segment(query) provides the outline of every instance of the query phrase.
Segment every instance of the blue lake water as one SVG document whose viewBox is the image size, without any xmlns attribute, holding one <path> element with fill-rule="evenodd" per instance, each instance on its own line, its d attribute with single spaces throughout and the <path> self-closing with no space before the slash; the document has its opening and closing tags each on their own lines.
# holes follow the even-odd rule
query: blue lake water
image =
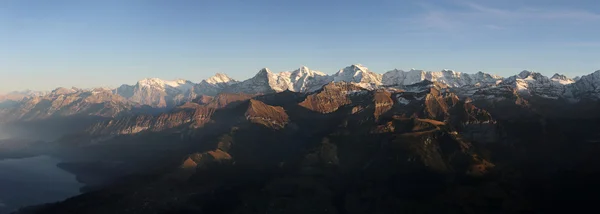
<svg viewBox="0 0 600 214">
<path fill-rule="evenodd" d="M 76 181 L 75 175 L 69 173 L 55 166 L 61 161 L 49 156 L 38 156 L 29 158 L 0 160 L 0 214 L 8 213 L 20 207 L 52 202 L 60 201 L 79 194 L 79 189 L 84 185 Z"/>
</svg>

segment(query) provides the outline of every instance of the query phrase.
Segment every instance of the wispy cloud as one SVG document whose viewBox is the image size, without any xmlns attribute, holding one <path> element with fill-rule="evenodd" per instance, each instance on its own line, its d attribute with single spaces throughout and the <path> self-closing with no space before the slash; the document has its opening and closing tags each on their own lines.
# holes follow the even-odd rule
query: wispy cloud
<svg viewBox="0 0 600 214">
<path fill-rule="evenodd" d="M 534 8 L 528 7 L 524 8 L 504 9 L 490 7 L 470 2 L 462 3 L 480 16 L 483 15 L 492 16 L 493 18 L 506 19 L 527 19 L 550 20 L 562 20 L 585 21 L 595 21 L 600 20 L 600 14 L 595 13 L 587 11 L 573 10 L 555 10 L 540 8 Z"/>
<path fill-rule="evenodd" d="M 593 42 L 572 42 L 564 43 L 563 46 L 570 47 L 584 47 L 595 48 L 600 47 L 600 41 L 595 42 L 591 41 Z"/>
<path fill-rule="evenodd" d="M 518 8 L 499 8 L 480 4 L 472 2 L 460 2 L 455 5 L 457 8 L 451 10 L 426 4 L 418 4 L 425 11 L 413 18 L 421 26 L 441 30 L 462 30 L 466 28 L 485 28 L 491 30 L 502 30 L 510 28 L 510 26 L 519 24 L 543 21 L 572 22 L 576 23 L 587 22 L 596 22 L 600 21 L 600 14 L 583 10 L 561 9 L 535 8 L 530 7 Z"/>
<path fill-rule="evenodd" d="M 502 26 L 491 24 L 486 24 L 488 25 L 484 25 L 485 28 L 493 30 L 504 30 L 507 28 Z"/>
</svg>

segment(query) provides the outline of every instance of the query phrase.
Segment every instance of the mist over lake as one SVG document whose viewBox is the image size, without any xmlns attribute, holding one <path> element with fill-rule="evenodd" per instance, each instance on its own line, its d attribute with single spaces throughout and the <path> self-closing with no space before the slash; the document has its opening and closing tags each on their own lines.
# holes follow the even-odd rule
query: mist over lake
<svg viewBox="0 0 600 214">
<path fill-rule="evenodd" d="M 4 214 L 24 206 L 35 205 L 63 200 L 69 197 L 79 194 L 79 190 L 83 185 L 76 180 L 75 175 L 69 173 L 57 167 L 60 160 L 49 156 L 37 156 L 35 157 L 19 159 L 10 159 L 0 160 L 0 214 Z"/>
</svg>

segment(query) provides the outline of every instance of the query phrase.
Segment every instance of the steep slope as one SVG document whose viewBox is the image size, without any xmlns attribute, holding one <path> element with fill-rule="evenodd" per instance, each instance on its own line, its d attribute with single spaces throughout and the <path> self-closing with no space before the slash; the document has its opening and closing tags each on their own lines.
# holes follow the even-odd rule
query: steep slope
<svg viewBox="0 0 600 214">
<path fill-rule="evenodd" d="M 289 117 L 285 111 L 282 107 L 274 106 L 269 106 L 262 102 L 257 100 L 251 99 L 249 102 L 248 107 L 244 115 L 245 115 L 246 119 L 255 123 L 261 124 L 268 127 L 277 129 L 286 127 L 284 126 L 289 122 Z"/>
<path fill-rule="evenodd" d="M 347 82 L 336 82 L 334 83 L 330 83 L 326 85 L 320 90 L 310 95 L 303 101 L 299 105 L 307 109 L 321 113 L 325 114 L 333 112 L 337 110 L 341 107 L 352 103 L 351 97 L 355 95 L 366 94 L 368 91 L 365 89 Z"/>
<path fill-rule="evenodd" d="M 376 121 L 380 116 L 384 114 L 393 108 L 394 102 L 392 98 L 392 94 L 388 91 L 384 90 L 378 90 L 374 92 L 373 98 L 373 102 L 375 106 L 374 115 Z"/>
</svg>

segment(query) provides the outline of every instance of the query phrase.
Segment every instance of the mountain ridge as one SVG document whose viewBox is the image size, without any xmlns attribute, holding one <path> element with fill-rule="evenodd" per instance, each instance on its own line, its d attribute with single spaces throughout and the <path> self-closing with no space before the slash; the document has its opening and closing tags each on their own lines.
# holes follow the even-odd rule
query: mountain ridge
<svg viewBox="0 0 600 214">
<path fill-rule="evenodd" d="M 114 89 L 101 88 L 85 89 L 60 87 L 48 93 L 26 92 L 19 95 L 20 101 L 5 102 L 0 107 L 0 115 L 15 114 L 22 115 L 17 117 L 8 117 L 14 119 L 26 118 L 30 120 L 46 117 L 41 112 L 51 115 L 55 112 L 63 112 L 59 115 L 73 115 L 79 113 L 80 109 L 57 104 L 63 100 L 65 96 L 70 96 L 69 100 L 79 100 L 84 103 L 96 103 L 88 96 L 102 94 L 103 98 L 97 98 L 106 103 L 103 107 L 96 105 L 100 109 L 94 112 L 85 112 L 93 115 L 115 117 L 121 112 L 136 108 L 152 108 L 161 111 L 166 111 L 187 102 L 191 102 L 203 96 L 216 96 L 221 93 L 260 94 L 267 94 L 288 91 L 311 94 L 317 92 L 330 83 L 335 82 L 346 82 L 367 90 L 402 88 L 406 86 L 414 85 L 423 81 L 438 82 L 456 90 L 459 97 L 477 99 L 501 98 L 507 94 L 517 93 L 521 96 L 532 96 L 547 99 L 564 99 L 574 103 L 583 100 L 600 100 L 600 71 L 580 77 L 577 81 L 560 74 L 555 74 L 550 78 L 540 73 L 525 70 L 515 75 L 505 78 L 496 75 L 480 72 L 469 74 L 447 69 L 439 71 L 427 71 L 413 69 L 406 71 L 396 69 L 380 74 L 373 72 L 363 65 L 359 64 L 354 64 L 341 69 L 332 75 L 302 66 L 295 70 L 276 73 L 267 68 L 260 69 L 253 77 L 241 82 L 219 72 L 197 84 L 185 79 L 165 80 L 157 78 L 148 78 L 140 80 L 134 85 L 124 84 Z M 486 96 L 474 96 L 472 95 L 486 93 Z M 45 104 L 48 102 L 56 104 Z"/>
</svg>

